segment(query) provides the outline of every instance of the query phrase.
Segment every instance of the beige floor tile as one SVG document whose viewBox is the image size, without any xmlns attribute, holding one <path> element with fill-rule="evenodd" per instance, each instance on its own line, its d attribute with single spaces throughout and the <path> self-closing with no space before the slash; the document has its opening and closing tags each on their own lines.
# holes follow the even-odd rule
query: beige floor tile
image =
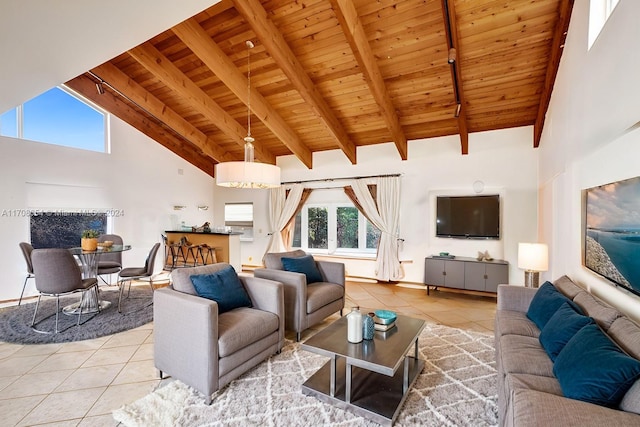
<svg viewBox="0 0 640 427">
<path fill-rule="evenodd" d="M 15 381 L 20 378 L 20 375 L 13 375 L 15 376 L 0 377 L 0 392 L 4 389 Z M 2 398 L 2 394 L 0 393 L 0 399 Z"/>
<path fill-rule="evenodd" d="M 49 372 L 68 369 L 76 369 L 82 366 L 84 362 L 96 352 L 92 350 L 87 351 L 83 351 L 67 353 L 57 353 L 49 356 L 43 361 L 31 370 L 32 373 L 45 372 Z"/>
<path fill-rule="evenodd" d="M 122 370 L 114 380 L 112 384 L 114 385 L 131 383 L 149 381 L 159 379 L 159 372 L 155 367 L 153 360 L 144 360 L 140 361 L 130 362 L 126 364 Z"/>
<path fill-rule="evenodd" d="M 32 370 L 36 366 L 43 362 L 48 357 L 45 355 L 36 355 L 38 356 L 16 357 L 8 358 L 0 361 L 0 377 L 7 376 L 22 375 Z"/>
<path fill-rule="evenodd" d="M 115 421 L 111 413 L 103 415 L 93 416 L 86 417 L 79 422 L 78 427 L 115 427 L 119 425 L 119 422 Z"/>
<path fill-rule="evenodd" d="M 24 345 L 14 344 L 10 343 L 0 342 L 0 360 L 4 359 L 13 355 L 17 352 L 22 348 L 24 347 Z"/>
<path fill-rule="evenodd" d="M 148 337 L 151 334 L 151 330 L 129 330 L 131 331 L 122 332 L 111 336 L 109 340 L 105 342 L 102 348 L 109 348 L 142 344 Z"/>
<path fill-rule="evenodd" d="M 81 367 L 86 367 L 124 363 L 128 362 L 139 347 L 131 344 L 130 346 L 114 347 L 115 348 L 101 349 L 97 350 Z"/>
<path fill-rule="evenodd" d="M 2 419 L 2 425 L 11 426 L 17 425 L 20 421 L 32 411 L 36 406 L 42 402 L 46 396 L 43 395 L 39 396 L 34 396 L 4 400 L 0 400 L 0 412 Z"/>
<path fill-rule="evenodd" d="M 116 385 L 111 385 L 104 393 L 91 409 L 87 415 L 92 416 L 111 414 L 112 411 L 119 408 L 125 404 L 132 402 L 152 392 L 159 384 L 160 380 L 148 381 L 139 383 Z"/>
<path fill-rule="evenodd" d="M 131 359 L 131 361 L 153 360 L 153 343 L 146 343 L 145 339 L 145 343 L 139 346 L 139 347 L 134 354 Z"/>
<path fill-rule="evenodd" d="M 29 396 L 44 395 L 51 393 L 67 378 L 73 374 L 74 370 L 62 370 L 58 371 L 37 373 L 23 375 L 3 390 L 0 399 L 6 399 Z"/>
<path fill-rule="evenodd" d="M 27 426 L 49 422 L 55 422 L 83 418 L 104 392 L 106 387 L 87 389 L 50 394 L 19 423 L 19 426 Z"/>
<path fill-rule="evenodd" d="M 64 346 L 59 349 L 58 353 L 63 353 L 83 351 L 96 350 L 100 348 L 109 340 L 110 336 L 107 336 L 94 339 L 75 342 L 65 343 Z"/>
<path fill-rule="evenodd" d="M 61 344 L 45 344 L 43 345 L 26 345 L 21 348 L 14 353 L 14 356 L 18 357 L 22 357 L 38 355 L 50 355 L 56 353 L 65 345 Z"/>
<path fill-rule="evenodd" d="M 59 386 L 55 391 L 60 392 L 100 387 L 105 387 L 111 384 L 125 366 L 123 363 L 119 364 L 81 368 L 74 371 L 72 375 L 68 376 Z"/>
</svg>

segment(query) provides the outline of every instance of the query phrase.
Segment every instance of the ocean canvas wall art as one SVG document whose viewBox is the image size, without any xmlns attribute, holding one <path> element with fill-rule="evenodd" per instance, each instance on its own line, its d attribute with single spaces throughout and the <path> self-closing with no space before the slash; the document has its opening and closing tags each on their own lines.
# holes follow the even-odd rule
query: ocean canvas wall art
<svg viewBox="0 0 640 427">
<path fill-rule="evenodd" d="M 617 285 L 640 296 L 640 177 L 628 179 L 592 188 L 585 190 L 586 214 L 584 240 L 584 266 L 613 282 Z"/>
</svg>

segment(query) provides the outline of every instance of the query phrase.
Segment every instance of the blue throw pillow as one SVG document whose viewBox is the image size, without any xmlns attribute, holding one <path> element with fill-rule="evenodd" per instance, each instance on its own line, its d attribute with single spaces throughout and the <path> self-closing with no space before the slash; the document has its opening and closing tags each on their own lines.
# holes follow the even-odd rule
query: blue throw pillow
<svg viewBox="0 0 640 427">
<path fill-rule="evenodd" d="M 558 309 L 552 316 L 541 331 L 539 338 L 541 344 L 551 359 L 553 361 L 571 338 L 581 329 L 585 326 L 594 322 L 593 318 L 577 313 L 571 305 L 565 302 Z"/>
<path fill-rule="evenodd" d="M 617 408 L 621 400 L 629 389 L 640 376 L 640 362 L 624 353 L 607 335 L 602 332 L 596 324 L 586 325 L 572 337 L 557 357 L 553 368 L 553 372 L 560 384 L 564 396 L 570 398 L 597 404 L 613 408 Z"/>
<path fill-rule="evenodd" d="M 551 283 L 547 281 L 539 288 L 532 300 L 526 315 L 531 320 L 542 330 L 551 317 L 564 302 L 568 302 L 578 313 L 582 313 L 582 310 L 568 298 L 556 289 Z"/>
<path fill-rule="evenodd" d="M 306 278 L 307 284 L 324 281 L 322 275 L 318 269 L 315 261 L 312 255 L 307 255 L 300 257 L 282 257 L 281 259 L 284 270 L 294 272 L 305 274 Z"/>
<path fill-rule="evenodd" d="M 218 313 L 220 314 L 241 307 L 252 307 L 252 303 L 248 294 L 233 267 L 229 266 L 214 273 L 198 275 L 191 275 L 190 279 L 196 291 L 199 296 L 213 300 L 218 303 Z"/>
</svg>

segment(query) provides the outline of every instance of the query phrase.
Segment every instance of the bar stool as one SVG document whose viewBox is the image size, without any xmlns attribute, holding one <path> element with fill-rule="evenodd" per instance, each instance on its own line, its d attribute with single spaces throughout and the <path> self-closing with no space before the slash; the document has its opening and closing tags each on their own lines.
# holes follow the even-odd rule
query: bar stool
<svg viewBox="0 0 640 427">
<path fill-rule="evenodd" d="M 185 261 L 184 256 L 180 243 L 175 243 L 169 242 L 167 236 L 163 234 L 161 234 L 162 239 L 165 247 L 165 263 L 164 270 L 172 270 L 178 267 L 178 258 L 182 258 L 184 264 Z M 171 264 L 168 266 L 166 261 L 169 255 L 171 256 Z"/>
<path fill-rule="evenodd" d="M 193 260 L 193 267 L 197 266 L 197 258 L 200 251 L 200 245 L 195 245 L 190 243 L 187 238 L 183 236 L 180 241 L 179 246 L 180 244 L 180 249 L 185 267 L 188 263 L 189 255 Z"/>
<path fill-rule="evenodd" d="M 199 247 L 199 254 L 202 260 L 203 265 L 209 264 L 209 261 L 214 264 L 217 263 L 216 249 L 220 248 L 210 246 L 206 244 L 200 244 Z"/>
</svg>

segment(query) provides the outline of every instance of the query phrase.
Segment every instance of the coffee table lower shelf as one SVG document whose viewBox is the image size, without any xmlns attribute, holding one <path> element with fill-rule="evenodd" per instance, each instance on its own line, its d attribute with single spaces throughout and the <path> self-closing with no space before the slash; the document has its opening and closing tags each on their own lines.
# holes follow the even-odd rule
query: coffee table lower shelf
<svg viewBox="0 0 640 427">
<path fill-rule="evenodd" d="M 410 356 L 406 356 L 409 360 L 408 388 L 403 393 L 403 367 L 397 370 L 394 376 L 388 376 L 353 366 L 352 371 L 351 402 L 345 402 L 345 376 L 346 368 L 345 358 L 337 356 L 336 365 L 336 389 L 333 397 L 330 393 L 331 367 L 331 361 L 328 362 L 306 381 L 302 386 L 302 394 L 313 396 L 324 402 L 386 426 L 392 426 L 410 389 L 424 366 L 424 361 Z"/>
</svg>

